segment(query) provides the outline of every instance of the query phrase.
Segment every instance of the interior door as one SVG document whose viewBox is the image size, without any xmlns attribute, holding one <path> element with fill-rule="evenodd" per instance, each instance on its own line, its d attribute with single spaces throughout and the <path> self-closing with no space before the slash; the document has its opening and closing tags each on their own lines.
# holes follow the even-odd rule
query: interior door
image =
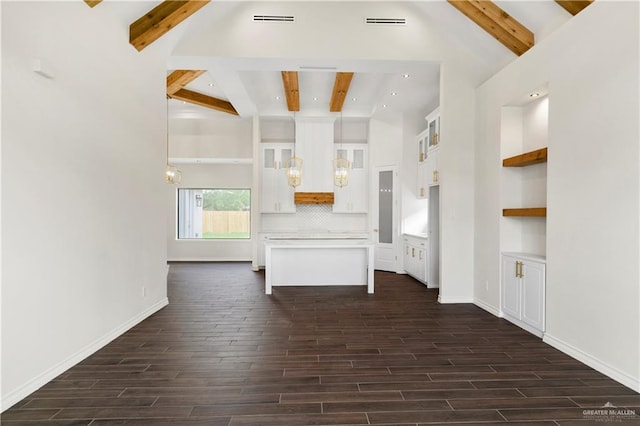
<svg viewBox="0 0 640 426">
<path fill-rule="evenodd" d="M 398 239 L 397 228 L 397 203 L 396 199 L 397 171 L 394 166 L 376 167 L 375 180 L 375 186 L 376 192 L 373 209 L 373 231 L 375 259 L 375 269 L 384 271 L 397 272 L 397 243 Z"/>
</svg>

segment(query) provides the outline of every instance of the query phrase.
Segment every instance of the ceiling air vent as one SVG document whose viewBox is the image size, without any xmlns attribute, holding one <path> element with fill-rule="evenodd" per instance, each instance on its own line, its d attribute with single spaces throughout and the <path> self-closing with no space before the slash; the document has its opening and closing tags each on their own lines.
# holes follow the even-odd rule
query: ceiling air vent
<svg viewBox="0 0 640 426">
<path fill-rule="evenodd" d="M 365 22 L 366 24 L 377 25 L 406 25 L 406 18 L 365 18 Z"/>
<path fill-rule="evenodd" d="M 256 22 L 294 22 L 294 16 L 292 15 L 253 15 L 253 21 Z"/>
</svg>

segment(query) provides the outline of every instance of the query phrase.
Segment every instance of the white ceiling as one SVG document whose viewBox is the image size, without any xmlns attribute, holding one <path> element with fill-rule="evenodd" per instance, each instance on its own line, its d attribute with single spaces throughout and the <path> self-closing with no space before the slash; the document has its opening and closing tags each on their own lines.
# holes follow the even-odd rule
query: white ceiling
<svg viewBox="0 0 640 426">
<path fill-rule="evenodd" d="M 288 54 L 299 41 L 284 37 L 278 46 L 264 45 L 265 54 L 260 57 L 235 56 L 233 51 L 210 58 L 191 58 L 187 55 L 175 53 L 189 51 L 189 42 L 205 36 L 215 27 L 226 28 L 226 32 L 211 38 L 209 42 L 218 46 L 232 46 L 243 43 L 259 47 L 262 40 L 243 28 L 254 15 L 274 11 L 295 16 L 296 23 L 250 23 L 261 26 L 260 31 L 286 32 L 290 25 L 303 25 L 306 19 L 331 19 L 321 28 L 329 34 L 342 31 L 351 42 L 361 42 L 363 52 L 375 51 L 376 46 L 369 45 L 363 27 L 344 23 L 343 11 L 361 9 L 362 16 L 397 17 L 400 12 L 408 16 L 407 28 L 411 24 L 427 25 L 446 35 L 450 43 L 461 46 L 485 78 L 491 75 L 516 58 L 514 54 L 445 1 L 383 2 L 315 2 L 302 0 L 286 2 L 214 0 L 139 54 L 154 49 L 167 55 L 167 75 L 174 69 L 207 69 L 205 73 L 186 88 L 230 101 L 242 116 L 292 116 L 287 110 L 280 70 L 299 71 L 299 78 L 301 114 L 310 115 L 328 114 L 330 98 L 336 71 L 351 71 L 355 73 L 343 110 L 344 117 L 364 117 L 424 110 L 438 104 L 440 67 L 437 61 L 417 61 L 343 58 L 338 53 L 334 59 L 323 56 L 300 59 Z M 553 1 L 499 1 L 494 2 L 535 33 L 537 43 L 570 19 L 571 15 Z M 160 2 L 124 2 L 107 0 L 96 7 L 110 10 L 121 22 L 124 29 Z M 173 100 L 170 104 L 171 116 L 175 118 L 234 118 L 228 114 Z M 246 31 L 232 34 L 229 28 Z M 316 39 L 321 41 L 324 34 L 316 34 Z M 390 16 L 382 16 L 387 6 Z M 389 36 L 394 37 L 389 27 Z"/>
</svg>

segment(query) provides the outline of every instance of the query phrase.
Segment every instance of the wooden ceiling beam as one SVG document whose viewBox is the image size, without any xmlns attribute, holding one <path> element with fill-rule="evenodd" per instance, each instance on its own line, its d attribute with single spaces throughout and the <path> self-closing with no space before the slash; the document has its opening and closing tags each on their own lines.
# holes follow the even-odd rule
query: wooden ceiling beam
<svg viewBox="0 0 640 426">
<path fill-rule="evenodd" d="M 170 95 L 171 98 L 180 100 L 219 111 L 234 115 L 239 115 L 231 103 L 227 101 L 196 92 L 183 88 Z"/>
<path fill-rule="evenodd" d="M 294 71 L 283 71 L 281 72 L 283 84 L 287 105 L 289 111 L 299 111 L 300 109 L 299 91 L 298 76 L 298 72 Z"/>
<path fill-rule="evenodd" d="M 84 1 L 88 6 L 92 8 L 98 4 L 101 3 L 102 0 L 84 0 Z"/>
<path fill-rule="evenodd" d="M 556 0 L 556 3 L 563 7 L 566 11 L 575 16 L 578 13 L 591 4 L 594 0 L 577 0 L 573 1 L 569 0 Z"/>
<path fill-rule="evenodd" d="M 186 86 L 205 72 L 205 70 L 176 70 L 167 76 L 167 94 L 170 96 L 179 90 Z"/>
<path fill-rule="evenodd" d="M 337 72 L 335 78 L 330 104 L 330 112 L 341 112 L 347 94 L 354 74 L 353 72 Z"/>
<path fill-rule="evenodd" d="M 534 45 L 534 37 L 533 33 L 498 6 L 489 0 L 448 0 L 449 3 L 499 41 L 517 55 L 521 55 Z"/>
<path fill-rule="evenodd" d="M 139 52 L 143 49 L 156 40 L 204 6 L 210 2 L 210 0 L 164 0 L 164 1 L 130 25 L 130 42 Z"/>
</svg>

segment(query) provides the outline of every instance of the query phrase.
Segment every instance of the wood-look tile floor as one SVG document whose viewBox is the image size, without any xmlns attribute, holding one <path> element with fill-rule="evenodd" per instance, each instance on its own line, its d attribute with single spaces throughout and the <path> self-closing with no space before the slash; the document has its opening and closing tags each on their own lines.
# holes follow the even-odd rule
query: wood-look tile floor
<svg viewBox="0 0 640 426">
<path fill-rule="evenodd" d="M 171 264 L 168 291 L 171 304 L 3 413 L 2 424 L 37 424 L 76 425 L 127 424 L 160 425 L 168 424 L 231 425 L 491 424 L 524 422 L 528 425 L 567 425 L 608 420 L 640 424 L 639 416 L 598 417 L 585 410 L 601 409 L 606 403 L 640 413 L 640 395 L 547 345 L 535 337 L 471 304 L 438 305 L 437 290 L 429 290 L 409 277 L 376 271 L 376 293 L 368 296 L 364 287 L 275 288 L 272 296 L 264 295 L 264 274 L 252 272 L 248 263 Z"/>
</svg>

